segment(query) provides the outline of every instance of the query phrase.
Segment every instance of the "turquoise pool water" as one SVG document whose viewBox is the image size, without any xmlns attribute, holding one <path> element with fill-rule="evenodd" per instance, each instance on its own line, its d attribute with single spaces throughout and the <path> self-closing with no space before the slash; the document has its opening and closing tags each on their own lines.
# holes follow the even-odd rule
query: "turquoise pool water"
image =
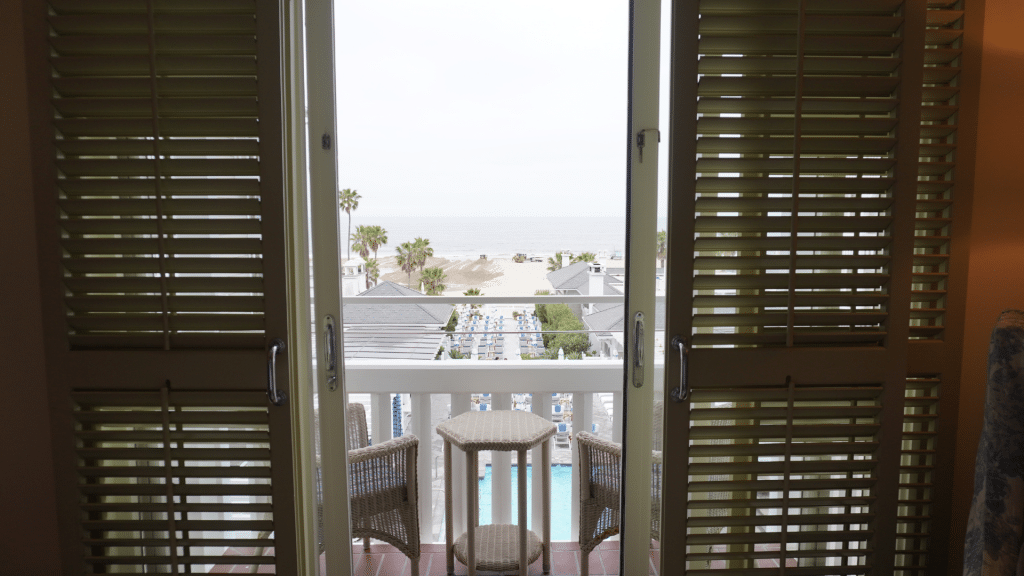
<svg viewBox="0 0 1024 576">
<path fill-rule="evenodd" d="M 553 465 L 551 475 L 551 486 L 552 492 L 551 507 L 552 511 L 551 532 L 551 541 L 569 541 L 571 536 L 571 465 Z M 491 520 L 491 476 L 492 468 L 488 465 L 485 469 L 485 477 L 479 481 L 480 525 L 490 524 Z M 518 476 L 517 465 L 512 465 L 512 523 L 517 523 L 518 515 Z M 527 527 L 532 519 L 532 489 L 527 490 Z M 532 466 L 527 466 L 527 474 L 528 488 L 532 488 Z"/>
</svg>

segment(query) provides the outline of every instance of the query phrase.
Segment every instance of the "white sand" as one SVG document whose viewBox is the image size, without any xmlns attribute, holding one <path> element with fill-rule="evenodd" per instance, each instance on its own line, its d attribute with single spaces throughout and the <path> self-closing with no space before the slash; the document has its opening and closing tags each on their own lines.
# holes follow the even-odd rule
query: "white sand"
<svg viewBox="0 0 1024 576">
<path fill-rule="evenodd" d="M 496 259 L 492 261 L 497 264 L 497 270 L 501 275 L 478 286 L 484 295 L 499 296 L 533 296 L 536 290 L 551 290 L 551 285 L 546 276 L 548 272 L 546 263 L 534 262 L 517 263 L 510 259 Z M 445 292 L 446 295 L 461 295 L 464 290 L 450 290 Z"/>
<path fill-rule="evenodd" d="M 508 258 L 455 260 L 433 257 L 428 259 L 427 267 L 439 266 L 445 271 L 447 288 L 444 294 L 450 296 L 461 295 L 470 288 L 479 288 L 484 295 L 501 296 L 533 296 L 537 290 L 548 290 L 552 288 L 546 277 L 548 273 L 546 262 L 529 262 L 517 263 Z M 394 257 L 381 258 L 381 280 L 387 280 L 406 286 L 409 282 L 409 276 L 398 268 Z M 413 286 L 417 284 L 420 273 L 416 270 L 412 275 Z"/>
</svg>

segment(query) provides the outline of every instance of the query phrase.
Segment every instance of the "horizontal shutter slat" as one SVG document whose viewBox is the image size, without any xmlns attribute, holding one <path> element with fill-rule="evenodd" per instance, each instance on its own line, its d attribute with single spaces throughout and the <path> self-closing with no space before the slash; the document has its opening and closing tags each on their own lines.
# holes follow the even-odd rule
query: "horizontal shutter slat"
<svg viewBox="0 0 1024 576">
<path fill-rule="evenodd" d="M 257 137 L 259 133 L 258 121 L 248 118 L 172 118 L 160 120 L 161 135 L 167 137 L 194 137 L 198 136 L 221 137 L 227 136 L 242 137 Z M 98 119 L 71 118 L 54 120 L 54 124 L 58 131 L 66 137 L 144 137 L 153 135 L 153 123 L 149 120 L 125 118 L 106 118 Z"/>
<path fill-rule="evenodd" d="M 91 255 L 95 256 L 112 255 L 152 255 L 160 252 L 160 245 L 157 239 L 125 238 L 118 239 L 90 238 L 79 239 L 69 238 L 62 241 L 62 247 L 71 255 Z M 182 239 L 165 240 L 163 246 L 166 253 L 178 255 L 185 254 L 248 254 L 257 255 L 263 250 L 259 239 L 235 238 L 180 238 Z"/>
<path fill-rule="evenodd" d="M 207 35 L 190 34 L 173 36 L 161 35 L 155 38 L 156 51 L 162 54 L 217 55 L 256 55 L 256 43 L 253 37 L 241 36 Z M 132 55 L 149 54 L 149 38 L 143 34 L 125 34 L 127 35 L 79 36 L 69 35 L 65 36 L 51 37 L 50 42 L 56 52 L 62 55 Z"/>
<path fill-rule="evenodd" d="M 163 200 L 160 205 L 165 215 L 178 216 L 258 216 L 260 212 L 260 202 L 255 199 L 184 199 L 182 200 Z M 64 200 L 58 204 L 69 216 L 134 216 L 156 214 L 157 200 L 99 199 L 90 199 L 86 200 Z"/>
<path fill-rule="evenodd" d="M 161 264 L 167 273 L 184 273 L 188 274 L 205 273 L 214 273 L 233 274 L 244 273 L 257 274 L 262 272 L 262 259 L 247 257 L 233 258 L 197 258 L 181 257 L 165 259 L 141 257 L 117 258 L 91 257 L 93 258 L 66 258 L 62 261 L 66 269 L 73 273 L 81 274 L 96 273 L 146 273 L 155 274 L 161 272 Z"/>
<path fill-rule="evenodd" d="M 164 194 L 174 196 L 180 195 L 199 196 L 241 196 L 252 197 L 260 195 L 259 182 L 254 179 L 228 179 L 205 178 L 201 179 L 173 179 L 160 181 L 160 189 Z M 156 183 L 151 179 L 87 179 L 83 180 L 62 180 L 58 182 L 59 188 L 70 197 L 85 196 L 152 196 L 156 194 Z"/>
<path fill-rule="evenodd" d="M 241 117 L 256 118 L 258 111 L 256 98 L 227 97 L 213 98 L 180 97 L 182 98 L 159 98 L 156 103 L 157 112 L 161 118 L 218 117 Z M 152 116 L 154 103 L 148 98 L 62 98 L 54 100 L 54 108 L 65 118 L 83 117 L 96 118 L 142 117 L 147 119 Z"/>
<path fill-rule="evenodd" d="M 262 279 L 253 277 L 196 277 L 190 278 L 176 277 L 165 280 L 169 292 L 177 294 L 184 293 L 203 294 L 230 293 L 257 294 L 262 292 Z M 162 284 L 159 278 L 121 277 L 91 277 L 89 278 L 69 278 L 65 284 L 72 293 L 106 294 L 123 295 L 121 294 L 160 293 Z"/>
<path fill-rule="evenodd" d="M 206 77 L 176 77 L 156 79 L 156 91 L 163 97 L 172 97 L 255 96 L 258 92 L 255 78 L 244 76 L 208 76 Z M 119 97 L 138 96 L 149 97 L 151 89 L 149 76 L 133 78 L 107 77 L 71 77 L 55 78 L 52 82 L 57 93 L 62 97 Z"/>
<path fill-rule="evenodd" d="M 251 138 L 235 138 L 231 139 L 164 139 L 159 144 L 159 153 L 174 156 L 196 156 L 200 157 L 221 156 L 256 156 L 259 152 L 258 141 Z M 152 156 L 155 151 L 153 139 L 147 138 L 127 139 L 115 138 L 57 140 L 56 144 L 59 150 L 67 157 L 83 156 L 87 157 L 100 156 Z"/>
<path fill-rule="evenodd" d="M 160 160 L 159 170 L 162 175 L 171 177 L 178 176 L 256 176 L 260 173 L 258 160 L 230 159 Z M 146 159 L 129 160 L 85 159 L 83 160 L 61 160 L 57 162 L 58 169 L 67 177 L 127 177 L 150 176 L 154 171 L 154 161 Z"/>
<path fill-rule="evenodd" d="M 221 218 L 215 219 L 198 218 L 194 219 L 172 219 L 163 221 L 163 233 L 168 234 L 211 234 L 258 235 L 262 230 L 260 221 L 253 218 Z M 94 235 L 125 234 L 131 235 L 146 234 L 159 234 L 159 229 L 155 219 L 129 218 L 122 219 L 114 218 L 88 218 L 64 221 L 63 226 L 68 233 Z"/>
</svg>

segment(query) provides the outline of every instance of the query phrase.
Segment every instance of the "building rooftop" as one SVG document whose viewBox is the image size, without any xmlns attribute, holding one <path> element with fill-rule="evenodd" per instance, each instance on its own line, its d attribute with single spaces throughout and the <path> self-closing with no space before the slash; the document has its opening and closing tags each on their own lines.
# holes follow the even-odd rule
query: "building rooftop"
<svg viewBox="0 0 1024 576">
<path fill-rule="evenodd" d="M 408 326 L 413 325 L 426 326 L 447 325 L 455 306 L 448 304 L 413 304 L 407 303 L 385 304 L 360 304 L 355 302 L 361 296 L 387 297 L 408 296 L 423 296 L 422 293 L 389 281 L 385 281 L 347 300 L 343 305 L 344 325 L 399 325 Z"/>
</svg>

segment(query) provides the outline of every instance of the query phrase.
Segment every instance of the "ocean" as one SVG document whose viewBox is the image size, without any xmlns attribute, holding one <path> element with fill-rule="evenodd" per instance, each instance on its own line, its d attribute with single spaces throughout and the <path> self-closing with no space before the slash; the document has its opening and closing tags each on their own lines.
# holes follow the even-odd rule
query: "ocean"
<svg viewBox="0 0 1024 576">
<path fill-rule="evenodd" d="M 421 237 L 429 240 L 435 256 L 453 259 L 477 259 L 484 253 L 490 258 L 511 257 L 518 253 L 534 254 L 548 256 L 560 251 L 568 250 L 576 253 L 588 251 L 608 258 L 617 251 L 625 253 L 625 218 L 607 217 L 380 217 L 360 216 L 357 211 L 352 213 L 352 231 L 359 225 L 379 225 L 387 229 L 388 243 L 379 250 L 378 257 L 394 256 L 397 245 Z M 348 229 L 348 214 L 342 213 L 340 223 L 343 231 Z M 660 221 L 658 229 L 666 229 L 665 221 Z"/>
</svg>

